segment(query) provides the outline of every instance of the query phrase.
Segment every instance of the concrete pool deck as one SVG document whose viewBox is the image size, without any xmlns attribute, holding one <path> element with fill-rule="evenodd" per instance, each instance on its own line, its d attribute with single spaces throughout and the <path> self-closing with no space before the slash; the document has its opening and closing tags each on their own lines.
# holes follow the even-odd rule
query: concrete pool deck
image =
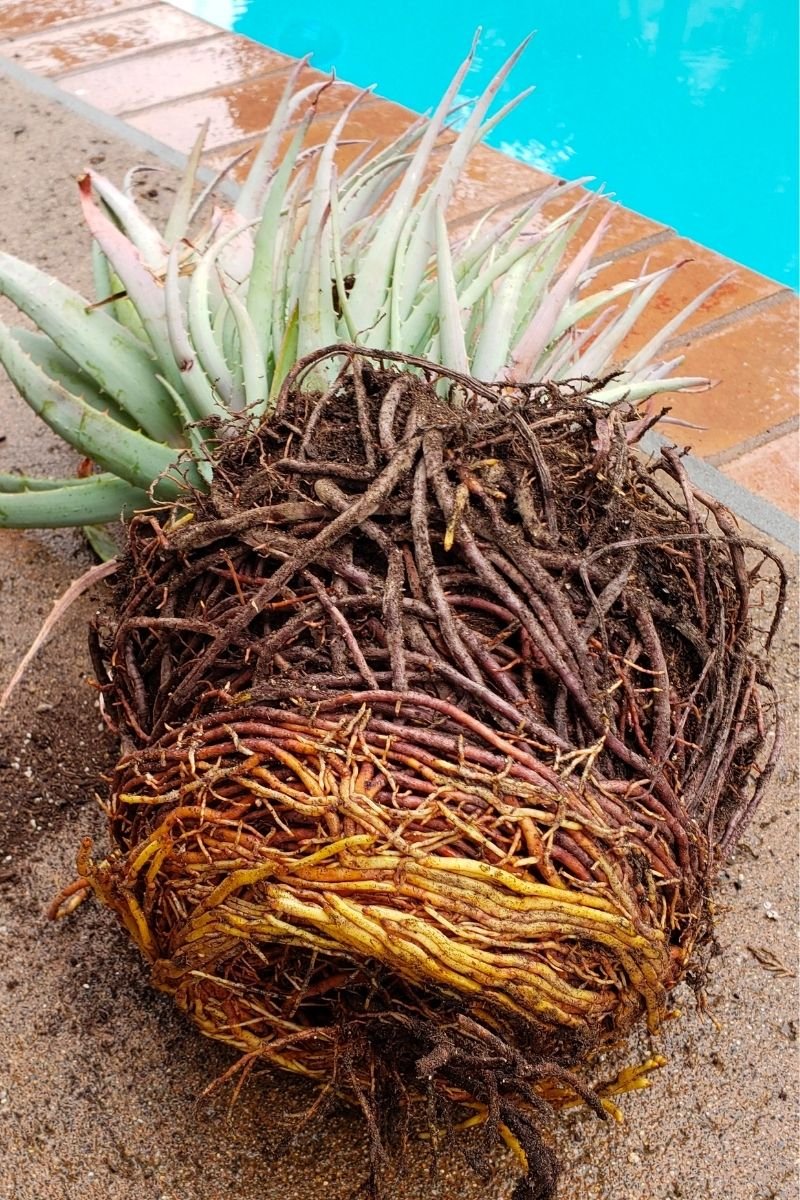
<svg viewBox="0 0 800 1200">
<path fill-rule="evenodd" d="M 231 1114 L 227 1092 L 202 1100 L 203 1088 L 232 1064 L 231 1051 L 202 1038 L 148 982 L 146 968 L 109 913 L 89 904 L 55 927 L 43 918 L 45 905 L 74 872 L 75 847 L 85 833 L 105 844 L 105 819 L 92 798 L 94 778 L 109 766 L 114 747 L 98 727 L 85 638 L 86 623 L 105 595 L 102 587 L 76 605 L 39 657 L 0 726 L 0 1199 L 14 1200 L 353 1200 L 364 1172 L 363 1122 L 349 1110 L 336 1109 L 311 1138 L 278 1157 L 279 1121 L 309 1104 L 309 1089 L 291 1076 L 270 1072 L 248 1086 Z M 564 1170 L 560 1200 L 794 1200 L 797 1194 L 796 1122 L 798 1037 L 795 920 L 797 908 L 797 628 L 790 615 L 775 651 L 776 686 L 787 700 L 788 750 L 747 838 L 721 876 L 716 897 L 721 955 L 712 966 L 708 1015 L 698 1012 L 686 987 L 677 998 L 685 1014 L 666 1028 L 656 1047 L 670 1060 L 649 1091 L 622 1098 L 625 1125 L 607 1127 L 582 1112 L 553 1123 Z M 147 141 L 105 113 L 64 101 L 61 82 L 1 68 L 4 151 L 0 212 L 4 246 L 84 291 L 91 286 L 87 238 L 77 211 L 74 175 L 89 161 L 118 181 L 133 160 L 166 167 L 146 204 L 168 204 L 178 152 Z M 90 561 L 78 535 L 70 532 L 1 532 L 0 547 L 0 689 L 53 601 Z M 36 420 L 0 372 L 1 468 L 58 474 L 74 469 L 75 455 Z M 480 1183 L 449 1144 L 442 1156 L 440 1178 L 429 1181 L 424 1146 L 410 1149 L 412 1175 L 390 1200 L 509 1200 L 513 1165 L 500 1150 L 491 1182 Z M 640 217 L 622 211 L 612 265 L 635 253 Z M 760 500 L 702 457 L 692 468 L 735 490 L 734 499 L 752 513 Z M 0 8 L 0 22 L 22 12 L 29 23 L 55 11 L 37 1 Z M 72 28 L 104 7 L 98 0 L 71 0 Z M 622 1062 L 640 1061 L 651 1051 L 643 1033 L 622 1050 Z M 729 310 L 739 323 L 752 297 Z M 795 362 L 790 330 L 784 371 Z M 763 447 L 781 444 L 770 424 Z M 766 528 L 776 512 L 764 500 Z M 611 1075 L 616 1067 L 604 1062 L 597 1074 Z M 788 612 L 798 611 L 793 583 Z M 120 16 L 137 7 L 115 3 Z M 794 523 L 787 512 L 784 545 Z M 785 554 L 793 579 L 797 561 Z M 770 303 L 785 305 L 786 291 Z"/>
</svg>

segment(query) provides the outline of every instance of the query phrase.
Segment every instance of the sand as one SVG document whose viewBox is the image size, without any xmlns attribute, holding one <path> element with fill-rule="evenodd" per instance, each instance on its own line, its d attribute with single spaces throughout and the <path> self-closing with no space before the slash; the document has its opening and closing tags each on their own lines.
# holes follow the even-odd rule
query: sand
<svg viewBox="0 0 800 1200">
<path fill-rule="evenodd" d="M 292 1115 L 308 1103 L 309 1090 L 294 1078 L 267 1072 L 248 1086 L 232 1113 L 225 1092 L 203 1100 L 203 1089 L 233 1061 L 231 1051 L 202 1039 L 148 983 L 146 969 L 108 913 L 89 903 L 61 924 L 48 924 L 42 912 L 55 891 L 72 877 L 75 846 L 87 832 L 103 843 L 105 823 L 92 795 L 96 774 L 108 765 L 114 747 L 100 729 L 85 646 L 85 623 L 105 597 L 99 589 L 74 607 L 33 667 L 0 728 L 0 1200 L 316 1200 L 343 1200 L 357 1194 L 364 1175 L 364 1138 L 360 1119 L 344 1107 L 280 1157 L 275 1155 Z M 649 1091 L 622 1099 L 626 1124 L 611 1128 L 579 1113 L 553 1123 L 564 1166 L 561 1200 L 786 1200 L 797 1195 L 798 979 L 765 970 L 749 948 L 767 950 L 796 972 L 797 852 L 797 629 L 789 620 L 776 650 L 776 676 L 791 721 L 787 752 L 769 794 L 735 859 L 722 873 L 717 897 L 720 956 L 714 963 L 707 1016 L 698 1012 L 686 988 L 675 997 L 685 1014 L 664 1031 L 656 1046 L 670 1060 Z M 0 191 L 2 245 L 88 291 L 88 242 L 79 224 L 74 176 L 89 161 L 118 180 L 140 154 L 61 107 L 1 79 L 3 164 Z M 91 561 L 76 534 L 0 533 L 0 684 L 5 681 L 56 595 Z M 77 460 L 31 417 L 4 378 L 0 383 L 0 470 L 69 471 Z M 424 1146 L 412 1148 L 410 1181 L 395 1190 L 396 1200 L 505 1198 L 511 1176 L 502 1151 L 492 1181 L 477 1181 L 454 1150 L 445 1151 L 438 1180 L 428 1178 Z M 156 208 L 168 201 L 174 176 L 169 172 L 147 178 Z M 643 1037 L 626 1049 L 626 1062 L 648 1056 L 650 1043 Z"/>
</svg>

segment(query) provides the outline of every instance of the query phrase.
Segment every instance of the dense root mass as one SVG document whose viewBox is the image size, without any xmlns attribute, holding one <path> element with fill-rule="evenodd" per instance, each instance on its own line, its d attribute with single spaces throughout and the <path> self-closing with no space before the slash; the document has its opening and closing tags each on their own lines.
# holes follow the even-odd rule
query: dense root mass
<svg viewBox="0 0 800 1200">
<path fill-rule="evenodd" d="M 572 1071 L 645 1015 L 651 1030 L 667 1015 L 669 990 L 686 974 L 707 934 L 711 872 L 752 816 L 778 750 L 777 715 L 761 663 L 782 598 L 781 567 L 740 537 L 728 512 L 690 483 L 674 450 L 649 463 L 631 448 L 647 424 L 634 411 L 592 407 L 590 385 L 493 388 L 412 364 L 338 349 L 302 362 L 285 385 L 271 422 L 220 449 L 210 495 L 188 497 L 179 510 L 134 521 L 114 630 L 97 630 L 93 647 L 106 713 L 125 745 L 111 788 L 112 857 L 95 865 L 84 850 L 82 869 L 153 963 L 153 979 L 211 1036 L 323 1082 L 322 1098 L 349 1089 L 371 1124 L 374 1178 L 381 1174 L 385 1104 L 427 1093 L 433 1127 L 454 1122 L 453 1104 L 477 1111 L 519 1149 L 528 1166 L 518 1196 L 551 1195 L 556 1169 L 537 1129 L 543 1103 L 601 1102 Z"/>
</svg>

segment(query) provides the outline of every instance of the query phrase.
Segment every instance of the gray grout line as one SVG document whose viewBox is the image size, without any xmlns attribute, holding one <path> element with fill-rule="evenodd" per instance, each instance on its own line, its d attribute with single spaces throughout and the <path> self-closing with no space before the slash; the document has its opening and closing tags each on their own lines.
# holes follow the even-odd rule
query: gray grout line
<svg viewBox="0 0 800 1200">
<path fill-rule="evenodd" d="M 186 37 L 169 42 L 162 43 L 108 58 L 102 61 L 71 68 L 67 71 L 52 74 L 48 77 L 58 81 L 68 80 L 76 76 L 88 74 L 134 60 L 144 59 L 158 55 L 162 51 L 167 52 L 189 46 L 211 42 L 224 35 L 222 31 L 214 29 L 213 32 L 192 37 Z"/>
<path fill-rule="evenodd" d="M 620 246 L 612 251 L 599 254 L 591 260 L 590 268 L 605 266 L 641 252 L 649 250 L 676 236 L 675 231 L 669 227 L 664 228 L 637 241 Z"/>
<path fill-rule="evenodd" d="M 186 93 L 170 100 L 161 100 L 135 108 L 122 110 L 118 115 L 124 118 L 149 112 L 187 101 L 213 97 L 217 93 L 225 93 L 231 89 L 261 81 L 277 74 L 288 74 L 291 67 L 291 61 L 284 66 L 277 66 L 270 70 L 261 71 L 254 75 L 238 79 L 234 82 L 207 87 L 196 92 Z M 213 147 L 214 151 L 223 147 Z M 201 39 L 204 41 L 213 39 Z M 225 143 L 233 145 L 237 143 Z"/>
<path fill-rule="evenodd" d="M 490 212 L 494 211 L 500 214 L 531 201 L 552 186 L 552 182 L 519 192 L 500 203 L 490 204 L 484 206 L 459 215 L 456 219 L 449 223 L 451 228 L 457 229 L 466 224 L 481 218 Z M 554 176 L 552 181 L 566 184 L 567 181 Z"/>
<path fill-rule="evenodd" d="M 161 0 L 147 0 L 147 2 L 124 9 L 112 9 L 89 17 L 67 18 L 52 23 L 32 32 L 19 33 L 0 40 L 0 51 L 4 51 L 9 47 L 20 41 L 25 41 L 40 37 L 52 36 L 55 31 L 65 27 L 68 31 L 82 26 L 93 27 L 105 19 L 118 18 L 129 13 L 136 13 L 149 9 L 161 8 Z"/>
<path fill-rule="evenodd" d="M 724 331 L 750 316 L 775 307 L 785 300 L 795 295 L 792 289 L 776 284 L 776 291 L 731 311 L 700 326 L 691 329 L 682 334 L 677 334 L 664 345 L 664 351 L 684 348 L 689 349 L 693 343 L 703 338 Z"/>
<path fill-rule="evenodd" d="M 773 505 L 732 480 L 710 463 L 687 454 L 682 460 L 691 479 L 723 503 L 735 514 L 796 553 L 800 545 L 800 523 Z M 0 71 L 43 97 L 59 103 L 95 126 L 176 167 L 185 167 L 187 156 L 124 122 L 65 92 L 49 79 L 39 76 L 0 55 Z M 640 444 L 644 453 L 658 453 L 663 445 L 670 444 L 669 440 L 650 430 Z M 241 189 L 232 181 L 225 181 L 219 189 L 230 199 L 234 200 Z M 198 173 L 203 182 L 210 181 L 217 172 L 204 166 Z"/>
<path fill-rule="evenodd" d="M 770 443 L 778 438 L 794 431 L 800 426 L 800 417 L 796 416 L 786 420 L 723 451 L 708 456 L 707 461 L 712 465 L 718 467 L 734 462 L 747 453 Z"/>
<path fill-rule="evenodd" d="M 224 155 L 234 157 L 247 150 L 258 145 L 266 130 L 261 130 L 235 141 L 209 147 L 203 154 L 203 160 Z M 363 147 L 371 143 L 369 138 L 357 139 L 344 139 L 344 144 L 357 144 Z M 344 108 L 329 111 L 325 116 L 338 117 L 346 110 Z M 308 152 L 320 148 L 324 143 L 317 143 L 305 148 Z M 293 131 L 297 126 L 288 126 Z M 309 132 L 313 132 L 313 124 Z"/>
<path fill-rule="evenodd" d="M 231 142 L 209 147 L 203 154 L 203 158 L 230 153 L 234 156 L 246 149 L 253 143 L 258 143 L 266 130 L 254 132 L 244 137 Z M 347 106 L 344 102 L 340 107 L 328 110 L 318 115 L 323 119 L 341 116 Z M 365 100 L 358 111 L 362 112 L 367 111 L 376 103 L 385 102 L 383 97 L 377 96 L 372 100 Z M 344 139 L 344 144 L 357 144 L 366 145 L 376 139 L 362 138 Z M 296 128 L 297 121 L 288 126 L 292 129 Z M 314 132 L 313 122 L 309 129 L 310 134 Z M 309 151 L 315 147 L 308 147 Z"/>
<path fill-rule="evenodd" d="M 774 539 L 793 552 L 800 552 L 800 522 L 761 497 L 753 493 L 724 474 L 709 462 L 688 454 L 680 458 L 690 479 L 701 488 L 720 501 L 735 515 Z M 650 429 L 639 444 L 644 453 L 658 455 L 663 446 L 669 446 L 675 443 Z"/>
</svg>

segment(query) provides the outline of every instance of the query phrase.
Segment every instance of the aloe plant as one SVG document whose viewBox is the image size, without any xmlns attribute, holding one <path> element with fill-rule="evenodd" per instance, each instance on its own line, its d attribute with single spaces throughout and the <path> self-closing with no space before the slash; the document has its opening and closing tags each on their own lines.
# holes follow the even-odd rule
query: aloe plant
<svg viewBox="0 0 800 1200">
<path fill-rule="evenodd" d="M 430 121 L 422 118 L 385 149 L 364 153 L 341 172 L 335 162 L 348 117 L 365 93 L 348 105 L 323 145 L 303 150 L 323 83 L 296 90 L 302 62 L 294 69 L 235 204 L 199 221 L 214 185 L 195 198 L 203 134 L 198 139 L 164 231 L 157 230 L 129 193 L 92 170 L 78 181 L 83 215 L 93 239 L 94 302 L 13 255 L 0 253 L 0 292 L 34 323 L 38 333 L 0 323 L 0 360 L 23 398 L 55 432 L 100 469 L 87 478 L 52 480 L 0 475 L 0 527 L 94 525 L 176 496 L 183 479 L 201 488 L 210 484 L 209 436 L 228 422 L 265 419 L 285 374 L 299 357 L 322 346 L 345 341 L 421 356 L 480 378 L 513 382 L 617 374 L 593 399 L 604 404 L 702 384 L 703 380 L 669 376 L 681 360 L 657 360 L 665 341 L 706 295 L 698 297 L 627 363 L 616 362 L 621 345 L 632 325 L 675 268 L 648 273 L 592 295 L 583 294 L 610 214 L 576 250 L 580 230 L 597 199 L 574 184 L 548 187 L 509 213 L 492 212 L 459 238 L 448 235 L 445 213 L 470 152 L 523 95 L 488 115 L 524 44 L 499 71 L 456 134 L 441 138 L 473 54 L 463 63 Z M 550 199 L 573 190 L 573 207 L 552 221 L 542 218 Z"/>
</svg>

